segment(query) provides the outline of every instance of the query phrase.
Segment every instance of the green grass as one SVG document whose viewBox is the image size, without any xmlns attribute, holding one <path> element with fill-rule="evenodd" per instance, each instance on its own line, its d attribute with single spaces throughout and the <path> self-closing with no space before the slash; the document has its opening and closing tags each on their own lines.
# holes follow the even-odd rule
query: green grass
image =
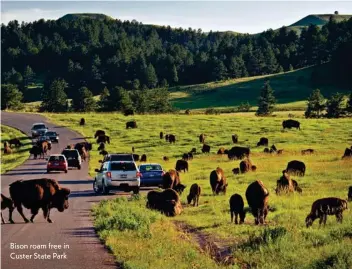
<svg viewBox="0 0 352 269">
<path fill-rule="evenodd" d="M 344 213 L 344 224 L 338 225 L 333 217 L 329 217 L 327 227 L 319 229 L 316 221 L 311 229 L 306 229 L 304 222 L 312 203 L 317 199 L 328 196 L 347 197 L 347 190 L 352 181 L 352 160 L 341 160 L 345 147 L 352 145 L 351 127 L 352 119 L 303 119 L 302 112 L 278 112 L 275 117 L 261 118 L 255 117 L 253 113 L 243 113 L 220 115 L 142 115 L 127 118 L 119 114 L 47 114 L 48 118 L 61 125 L 67 126 L 81 133 L 85 136 L 92 137 L 96 129 L 104 129 L 113 141 L 107 147 L 108 152 L 130 152 L 133 145 L 138 154 L 147 154 L 149 162 L 160 162 L 165 169 L 172 169 L 182 154 L 189 151 L 195 146 L 200 153 L 201 145 L 198 140 L 199 133 L 206 133 L 206 143 L 212 147 L 210 155 L 199 154 L 189 163 L 190 172 L 181 174 L 181 181 L 187 185 L 186 192 L 180 199 L 186 204 L 186 196 L 192 183 L 197 182 L 203 188 L 199 207 L 195 208 L 185 205 L 183 214 L 172 219 L 167 219 L 168 230 L 152 230 L 164 228 L 165 218 L 157 219 L 149 228 L 153 236 L 142 240 L 134 237 L 134 232 L 112 235 L 106 244 L 117 246 L 113 250 L 120 261 L 136 262 L 134 266 L 127 268 L 145 268 L 137 262 L 141 258 L 126 253 L 149 251 L 151 255 L 155 255 L 154 244 L 160 247 L 160 240 L 176 236 L 175 230 L 168 226 L 173 220 L 182 221 L 201 230 L 204 233 L 233 243 L 235 259 L 256 268 L 352 268 L 351 258 L 346 257 L 352 250 L 352 218 L 350 209 Z M 253 226 L 254 218 L 248 214 L 244 225 L 238 226 L 230 223 L 228 200 L 232 194 L 238 193 L 245 197 L 245 191 L 250 182 L 261 179 L 270 191 L 269 205 L 276 211 L 269 213 L 266 227 Z M 250 146 L 252 151 L 251 160 L 257 167 L 257 172 L 234 176 L 230 171 L 239 165 L 239 161 L 229 161 L 226 156 L 219 156 L 215 154 L 219 147 L 229 148 L 233 146 L 230 138 L 233 133 L 239 134 L 239 145 Z M 274 190 L 276 183 L 287 163 L 295 159 L 304 161 L 307 167 L 306 177 L 293 177 L 303 189 L 303 195 L 295 194 L 284 196 L 276 196 Z M 209 173 L 218 166 L 223 167 L 229 183 L 228 194 L 212 197 L 209 182 Z M 263 153 L 263 147 L 256 148 L 256 144 L 261 136 L 269 138 L 270 145 L 275 144 L 278 149 L 284 149 L 283 155 L 267 155 Z M 287 118 L 288 113 L 291 113 L 300 120 L 302 130 L 282 130 L 282 120 Z M 94 177 L 94 169 L 99 167 L 98 159 L 101 159 L 96 150 L 97 146 L 93 139 L 89 138 L 94 143 L 90 161 L 90 173 Z M 171 145 L 159 139 L 159 131 L 176 134 L 177 141 L 175 145 Z M 125 123 L 134 118 L 138 124 L 138 129 L 125 130 Z M 313 147 L 317 153 L 310 156 L 300 156 L 300 150 Z M 184 261 L 186 253 L 177 252 L 168 262 L 173 263 L 176 258 Z M 126 202 L 126 208 L 144 206 L 144 202 Z M 86 126 L 82 127 L 77 124 L 82 116 L 86 119 Z M 162 162 L 163 155 L 170 158 L 169 162 Z M 150 267 L 160 268 L 168 263 L 156 265 Z M 148 210 L 144 210 L 148 215 L 154 213 Z M 120 242 L 124 250 L 120 250 Z M 195 249 L 190 246 L 185 249 Z"/>
<path fill-rule="evenodd" d="M 328 65 L 323 65 L 318 67 L 311 67 L 289 72 L 271 75 L 243 78 L 217 82 L 212 82 L 204 84 L 176 87 L 171 89 L 171 96 L 173 105 L 180 109 L 203 109 L 211 107 L 234 107 L 239 105 L 244 102 L 249 102 L 251 105 L 256 106 L 260 91 L 266 79 L 270 79 L 270 84 L 274 90 L 274 94 L 277 100 L 278 105 L 277 110 L 305 110 L 306 106 L 306 101 L 313 88 L 320 88 L 321 92 L 327 97 L 336 92 L 347 92 L 348 89 L 337 87 L 331 82 L 329 78 Z M 326 80 L 322 85 L 312 86 L 310 78 L 313 71 L 318 73 Z"/>
<path fill-rule="evenodd" d="M 31 146 L 31 140 L 21 132 L 18 130 L 1 124 L 1 174 L 2 174 L 16 167 L 24 162 L 29 156 L 29 150 Z M 4 154 L 3 152 L 4 146 L 3 148 L 3 143 L 8 140 L 14 138 L 20 139 L 21 143 L 25 145 L 17 148 L 14 146 L 12 146 L 13 153 L 9 154 Z"/>
</svg>

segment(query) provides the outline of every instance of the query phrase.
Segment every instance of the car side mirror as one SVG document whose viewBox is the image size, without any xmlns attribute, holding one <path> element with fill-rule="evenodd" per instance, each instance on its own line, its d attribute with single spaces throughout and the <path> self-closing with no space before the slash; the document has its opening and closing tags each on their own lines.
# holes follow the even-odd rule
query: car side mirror
<svg viewBox="0 0 352 269">
<path fill-rule="evenodd" d="M 95 169 L 95 172 L 100 172 L 100 170 L 99 169 Z"/>
</svg>

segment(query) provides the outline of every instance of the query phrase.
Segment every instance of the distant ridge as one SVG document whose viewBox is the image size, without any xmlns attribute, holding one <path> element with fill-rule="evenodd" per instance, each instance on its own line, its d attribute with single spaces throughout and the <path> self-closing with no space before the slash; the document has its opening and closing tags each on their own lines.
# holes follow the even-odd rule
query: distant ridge
<svg viewBox="0 0 352 269">
<path fill-rule="evenodd" d="M 80 18 L 88 19 L 101 20 L 106 20 L 104 19 L 110 20 L 114 20 L 113 18 L 104 14 L 94 13 L 70 13 L 72 14 L 67 14 L 60 18 L 58 19 L 61 20 L 76 20 Z"/>
</svg>

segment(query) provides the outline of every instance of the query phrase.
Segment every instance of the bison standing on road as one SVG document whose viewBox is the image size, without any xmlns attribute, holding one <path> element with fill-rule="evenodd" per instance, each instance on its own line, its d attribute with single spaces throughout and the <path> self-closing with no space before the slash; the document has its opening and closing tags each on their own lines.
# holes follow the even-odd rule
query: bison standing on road
<svg viewBox="0 0 352 269">
<path fill-rule="evenodd" d="M 43 153 L 42 147 L 40 147 L 36 145 L 34 145 L 30 150 L 30 154 L 33 155 L 34 160 L 35 159 L 37 159 L 37 156 L 44 158 L 44 151 Z"/>
<path fill-rule="evenodd" d="M 148 192 L 147 197 L 147 202 L 146 207 L 151 209 L 155 209 L 159 211 L 167 216 L 175 216 L 181 214 L 182 210 L 183 210 L 178 193 L 174 190 L 171 189 L 167 189 L 161 192 L 156 191 L 152 191 Z"/>
<path fill-rule="evenodd" d="M 190 192 L 188 196 L 187 197 L 187 201 L 189 205 L 193 200 L 193 206 L 198 206 L 199 204 L 199 199 L 201 192 L 201 187 L 196 183 L 194 183 L 190 188 Z"/>
<path fill-rule="evenodd" d="M 300 122 L 299 122 L 295 120 L 290 119 L 288 120 L 284 120 L 282 123 L 283 129 L 289 128 L 287 129 L 296 128 L 300 130 Z"/>
<path fill-rule="evenodd" d="M 226 178 L 223 171 L 220 167 L 217 167 L 215 171 L 214 169 L 210 174 L 210 184 L 214 195 L 219 193 L 222 192 L 226 195 L 226 191 L 228 184 L 226 180 Z"/>
<path fill-rule="evenodd" d="M 8 208 L 9 210 L 9 216 L 12 216 L 12 213 L 14 209 L 13 201 L 9 198 L 2 194 L 1 195 L 1 211 L 4 210 L 4 209 Z M 4 217 L 3 219 L 2 211 L 1 214 L 1 219 L 3 224 L 5 224 Z M 12 218 L 9 217 L 9 219 L 10 223 L 14 223 L 12 219 Z"/>
<path fill-rule="evenodd" d="M 258 180 L 249 185 L 246 191 L 246 198 L 249 205 L 251 209 L 251 211 L 255 219 L 255 223 L 256 225 L 260 224 L 264 224 L 266 217 L 268 213 L 268 201 L 269 193 L 262 181 Z"/>
<path fill-rule="evenodd" d="M 126 129 L 131 128 L 137 128 L 137 124 L 136 121 L 130 121 L 126 123 Z"/>
<path fill-rule="evenodd" d="M 185 160 L 177 160 L 176 165 L 175 167 L 176 171 L 181 172 L 182 169 L 185 173 L 187 171 L 188 173 L 188 167 L 189 169 L 188 162 Z"/>
<path fill-rule="evenodd" d="M 235 224 L 238 224 L 238 216 L 240 217 L 240 221 L 239 224 L 245 223 L 244 222 L 245 218 L 244 203 L 242 196 L 238 194 L 233 194 L 235 195 L 232 195 L 229 201 L 230 207 L 231 223 L 233 223 L 234 215 L 235 217 Z"/>
<path fill-rule="evenodd" d="M 294 160 L 292 161 L 291 161 L 287 164 L 287 168 L 286 169 L 287 173 L 294 174 L 301 176 L 303 176 L 305 175 L 306 167 L 304 163 L 300 161 Z"/>
<path fill-rule="evenodd" d="M 44 214 L 44 218 L 50 223 L 53 221 L 50 218 L 50 210 L 53 208 L 57 208 L 59 212 L 62 212 L 69 207 L 68 201 L 68 197 L 70 193 L 70 190 L 66 188 L 61 188 L 58 184 L 56 180 L 52 179 L 45 178 L 37 179 L 28 180 L 24 181 L 20 180 L 10 184 L 10 189 L 9 187 L 10 194 L 15 206 L 22 217 L 26 223 L 29 221 L 23 214 L 22 205 L 26 208 L 31 209 L 32 216 L 29 220 L 33 222 L 35 216 L 37 215 L 40 208 L 42 209 Z M 10 222 L 12 219 L 12 214 L 10 217 Z"/>
<path fill-rule="evenodd" d="M 245 147 L 239 147 L 238 146 L 231 148 L 228 152 L 228 157 L 230 160 L 237 159 L 243 159 L 245 157 L 249 157 L 250 151 L 250 149 Z"/>
<path fill-rule="evenodd" d="M 337 222 L 343 223 L 342 222 L 343 218 L 343 211 L 348 208 L 347 203 L 347 201 L 342 199 L 333 197 L 328 197 L 330 198 L 324 198 L 316 200 L 312 205 L 311 211 L 306 218 L 306 226 L 307 228 L 311 226 L 315 220 L 315 219 L 319 218 L 320 219 L 319 223 L 321 226 L 322 222 L 325 226 L 327 219 L 327 215 L 335 215 L 336 217 Z"/>
</svg>

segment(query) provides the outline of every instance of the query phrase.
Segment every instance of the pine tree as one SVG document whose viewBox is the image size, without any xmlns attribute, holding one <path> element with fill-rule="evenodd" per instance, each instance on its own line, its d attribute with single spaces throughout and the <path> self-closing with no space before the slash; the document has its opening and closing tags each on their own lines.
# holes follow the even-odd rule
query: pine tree
<svg viewBox="0 0 352 269">
<path fill-rule="evenodd" d="M 349 96 L 349 98 L 347 102 L 346 111 L 350 113 L 352 113 L 352 91 Z"/>
<path fill-rule="evenodd" d="M 23 96 L 22 92 L 18 89 L 16 85 L 10 84 L 2 84 L 1 87 L 1 109 L 8 109 L 17 110 L 22 108 L 23 104 L 21 103 Z"/>
<path fill-rule="evenodd" d="M 326 105 L 327 112 L 326 116 L 329 118 L 338 118 L 344 113 L 343 104 L 344 99 L 344 95 L 340 93 L 336 93 L 329 98 L 327 102 L 327 107 Z"/>
<path fill-rule="evenodd" d="M 94 100 L 92 92 L 86 87 L 81 87 L 76 93 L 73 99 L 72 100 L 72 107 L 74 111 L 81 112 L 88 112 L 95 111 L 97 106 L 96 101 Z"/>
<path fill-rule="evenodd" d="M 65 80 L 61 79 L 56 79 L 51 83 L 49 87 L 44 87 L 43 94 L 42 103 L 40 109 L 41 111 L 56 112 L 62 112 L 66 111 L 67 107 L 66 102 L 67 96 L 65 92 L 66 83 Z"/>
<path fill-rule="evenodd" d="M 258 109 L 256 113 L 257 116 L 266 116 L 272 114 L 276 100 L 274 96 L 274 92 L 270 85 L 269 81 L 266 81 L 261 91 L 258 104 Z"/>
<path fill-rule="evenodd" d="M 109 111 L 123 111 L 129 109 L 133 109 L 133 104 L 130 95 L 126 90 L 121 87 L 116 87 L 110 91 L 109 100 Z"/>
<path fill-rule="evenodd" d="M 305 112 L 305 117 L 307 118 L 320 117 L 320 113 L 325 109 L 325 99 L 323 95 L 321 93 L 319 89 L 315 89 L 312 93 L 308 99 L 307 106 L 307 108 Z"/>
<path fill-rule="evenodd" d="M 179 81 L 178 74 L 177 70 L 175 65 L 174 64 L 171 70 L 171 81 L 173 84 L 178 82 Z"/>
<path fill-rule="evenodd" d="M 30 66 L 27 65 L 25 69 L 23 78 L 24 80 L 24 87 L 27 88 L 30 83 L 31 81 L 32 83 L 32 80 L 35 74 Z"/>
<path fill-rule="evenodd" d="M 110 93 L 106 86 L 104 88 L 101 94 L 100 95 L 100 99 L 98 103 L 99 109 L 101 111 L 109 111 L 109 99 Z"/>
<path fill-rule="evenodd" d="M 158 83 L 158 79 L 154 68 L 152 64 L 150 62 L 145 70 L 145 75 L 146 85 L 150 88 L 155 88 Z"/>
</svg>

